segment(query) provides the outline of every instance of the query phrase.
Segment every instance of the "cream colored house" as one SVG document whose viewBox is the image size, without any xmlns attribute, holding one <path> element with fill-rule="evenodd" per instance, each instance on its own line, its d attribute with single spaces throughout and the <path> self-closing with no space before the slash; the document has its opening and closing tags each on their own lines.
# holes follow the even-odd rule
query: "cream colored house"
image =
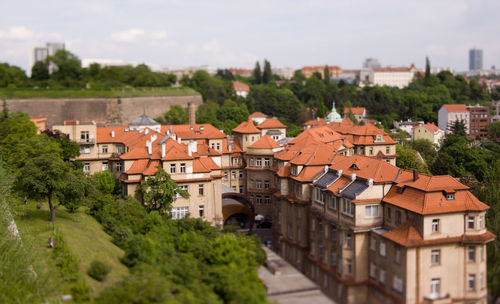
<svg viewBox="0 0 500 304">
<path fill-rule="evenodd" d="M 426 124 L 417 126 L 412 129 L 412 140 L 417 140 L 424 139 L 429 141 L 435 145 L 440 147 L 441 141 L 445 136 L 445 132 L 432 123 L 428 124 Z"/>
</svg>

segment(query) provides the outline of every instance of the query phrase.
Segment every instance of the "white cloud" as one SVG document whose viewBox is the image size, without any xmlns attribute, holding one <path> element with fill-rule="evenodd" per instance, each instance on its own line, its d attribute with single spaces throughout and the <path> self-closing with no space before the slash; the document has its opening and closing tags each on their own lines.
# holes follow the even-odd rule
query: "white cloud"
<svg viewBox="0 0 500 304">
<path fill-rule="evenodd" d="M 115 41 L 129 43 L 136 42 L 143 39 L 156 40 L 163 40 L 167 38 L 167 32 L 163 30 L 159 31 L 147 31 L 143 29 L 137 28 L 131 28 L 131 29 L 124 31 L 113 33 L 111 34 L 111 38 Z"/>
<path fill-rule="evenodd" d="M 35 37 L 35 34 L 25 26 L 14 26 L 9 28 L 8 27 L 7 31 L 0 31 L 0 39 L 4 39 L 21 40 L 31 39 Z"/>
</svg>

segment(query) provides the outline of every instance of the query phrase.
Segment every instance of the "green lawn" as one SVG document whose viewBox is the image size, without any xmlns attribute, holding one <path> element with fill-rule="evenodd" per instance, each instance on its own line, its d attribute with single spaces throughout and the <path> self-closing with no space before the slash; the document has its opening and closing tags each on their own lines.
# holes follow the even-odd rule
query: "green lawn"
<svg viewBox="0 0 500 304">
<path fill-rule="evenodd" d="M 103 289 L 111 285 L 128 273 L 128 268 L 122 264 L 119 259 L 123 255 L 123 251 L 118 247 L 112 243 L 110 236 L 103 231 L 100 224 L 93 218 L 85 213 L 83 209 L 74 214 L 68 213 L 63 206 L 56 210 L 56 219 L 54 225 L 48 223 L 49 213 L 47 206 L 44 205 L 42 209 L 38 210 L 35 203 L 30 203 L 20 215 L 16 217 L 16 223 L 20 231 L 22 238 L 25 233 L 29 237 L 35 240 L 35 245 L 39 251 L 41 260 L 47 265 L 49 271 L 57 272 L 57 270 L 49 258 L 52 250 L 48 248 L 48 238 L 52 235 L 53 227 L 57 228 L 62 234 L 65 242 L 73 255 L 77 257 L 80 271 L 86 283 L 91 289 L 91 295 L 95 296 Z M 111 267 L 111 271 L 104 282 L 99 282 L 89 277 L 86 272 L 90 264 L 95 259 L 102 261 Z M 57 289 L 59 295 L 69 292 L 64 284 Z"/>
<path fill-rule="evenodd" d="M 154 96 L 175 96 L 198 95 L 200 94 L 198 92 L 190 88 L 184 88 L 163 87 L 159 88 L 120 88 L 105 90 L 79 89 L 6 89 L 4 88 L 0 89 L 0 98 L 69 98 L 106 98 L 129 97 Z"/>
</svg>

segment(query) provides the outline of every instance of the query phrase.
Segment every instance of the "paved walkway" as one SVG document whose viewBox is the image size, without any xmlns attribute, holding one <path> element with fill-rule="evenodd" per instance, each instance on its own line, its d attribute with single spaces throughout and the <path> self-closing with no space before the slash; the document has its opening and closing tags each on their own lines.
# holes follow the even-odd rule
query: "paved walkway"
<svg viewBox="0 0 500 304">
<path fill-rule="evenodd" d="M 265 265 L 260 267 L 258 271 L 259 276 L 266 286 L 268 299 L 281 304 L 334 304 L 334 302 L 321 292 L 320 288 L 312 281 L 267 247 L 263 247 L 267 255 L 267 259 Z"/>
</svg>

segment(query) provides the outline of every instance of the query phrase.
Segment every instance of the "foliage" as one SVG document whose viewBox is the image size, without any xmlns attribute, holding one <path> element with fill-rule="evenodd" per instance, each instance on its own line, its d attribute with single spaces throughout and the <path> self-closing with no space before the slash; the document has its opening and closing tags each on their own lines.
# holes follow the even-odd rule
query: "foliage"
<svg viewBox="0 0 500 304">
<path fill-rule="evenodd" d="M 119 188 L 120 186 L 118 181 L 108 170 L 100 172 L 97 172 L 92 175 L 92 182 L 95 186 L 101 193 L 109 195 L 114 194 L 118 194 L 119 192 Z"/>
<path fill-rule="evenodd" d="M 254 68 L 252 76 L 253 76 L 254 82 L 256 84 L 261 84 L 262 82 L 262 72 L 261 70 L 260 63 L 257 61 Z"/>
<path fill-rule="evenodd" d="M 264 70 L 262 74 L 262 83 L 266 84 L 271 82 L 273 77 L 272 72 L 270 61 L 264 60 Z"/>
<path fill-rule="evenodd" d="M 428 140 L 424 139 L 418 139 L 420 140 L 415 140 L 410 142 L 410 144 L 411 148 L 417 151 L 418 151 L 425 161 L 427 165 L 432 165 L 437 155 L 437 151 L 436 147 L 433 143 Z"/>
<path fill-rule="evenodd" d="M 159 118 L 159 122 L 163 124 L 174 124 L 172 125 L 181 124 L 187 124 L 188 122 L 188 117 L 187 108 L 183 108 L 182 106 L 178 105 L 172 105 L 167 113 L 165 113 L 163 118 L 161 117 Z"/>
<path fill-rule="evenodd" d="M 58 269 L 61 276 L 63 280 L 70 282 L 77 282 L 79 278 L 78 261 L 72 254 L 65 243 L 64 239 L 61 233 L 56 229 L 54 237 L 54 241 L 55 245 L 52 251 L 52 257 L 55 262 L 55 264 Z"/>
<path fill-rule="evenodd" d="M 265 85 L 256 85 L 251 90 L 247 98 L 252 105 L 254 111 L 259 111 L 273 115 L 278 117 L 282 117 L 292 122 L 296 120 L 298 111 L 301 107 L 300 102 L 290 89 L 282 88 L 277 88 Z"/>
<path fill-rule="evenodd" d="M 500 122 L 496 121 L 498 122 L 491 122 L 489 125 L 487 130 L 489 139 L 493 141 L 500 142 Z"/>
<path fill-rule="evenodd" d="M 157 170 L 153 177 L 147 178 L 144 182 L 140 184 L 136 191 L 136 193 L 140 195 L 145 206 L 148 211 L 169 211 L 172 203 L 175 199 L 177 194 L 187 198 L 190 193 L 177 187 L 175 182 L 170 176 L 161 166 L 157 166 Z"/>
<path fill-rule="evenodd" d="M 73 285 L 70 290 L 74 302 L 79 303 L 90 301 L 89 288 L 83 281 L 79 281 L 79 282 Z"/>
<path fill-rule="evenodd" d="M 221 105 L 224 101 L 232 97 L 234 93 L 233 85 L 231 81 L 215 77 L 210 76 L 207 72 L 203 71 L 196 71 L 193 75 L 189 82 L 189 86 L 191 87 L 200 93 L 205 101 L 211 100 L 216 102 Z"/>
<path fill-rule="evenodd" d="M 95 260 L 93 260 L 87 272 L 88 275 L 98 281 L 103 281 L 107 278 L 106 277 L 111 270 L 109 266 L 101 261 Z"/>
<path fill-rule="evenodd" d="M 24 71 L 18 67 L 14 66 L 10 66 L 9 64 L 5 63 L 0 63 L 0 88 L 5 88 L 14 89 L 22 87 L 26 85 L 27 77 Z"/>
<path fill-rule="evenodd" d="M 421 172 L 426 173 L 430 173 L 427 167 L 418 156 L 417 152 L 407 145 L 402 145 L 398 144 L 396 147 L 396 152 L 398 156 L 396 160 L 396 166 L 403 169 L 411 170 L 416 169 Z"/>
<path fill-rule="evenodd" d="M 48 62 L 46 61 L 37 61 L 33 66 L 31 72 L 31 79 L 37 81 L 44 81 L 50 79 Z"/>
<path fill-rule="evenodd" d="M 466 127 L 466 122 L 463 120 L 457 120 L 452 122 L 451 122 L 449 126 L 448 125 L 448 130 L 455 135 L 466 136 L 467 132 Z"/>
</svg>

